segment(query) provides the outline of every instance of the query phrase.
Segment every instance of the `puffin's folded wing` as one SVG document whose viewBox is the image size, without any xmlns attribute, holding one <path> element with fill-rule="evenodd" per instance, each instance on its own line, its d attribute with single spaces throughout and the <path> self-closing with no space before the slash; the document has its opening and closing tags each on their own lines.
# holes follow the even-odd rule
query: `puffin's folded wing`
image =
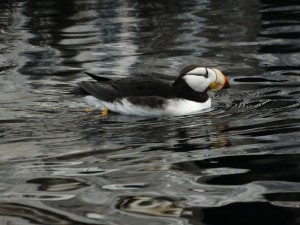
<svg viewBox="0 0 300 225">
<path fill-rule="evenodd" d="M 95 97 L 96 97 L 101 100 L 111 102 L 115 100 L 115 99 L 119 97 L 116 91 L 110 84 L 111 83 L 101 83 L 85 81 L 83 81 L 77 84 L 87 92 Z"/>
<path fill-rule="evenodd" d="M 121 79 L 115 80 L 111 82 L 112 87 L 116 90 L 120 97 L 141 97 L 154 96 L 163 97 L 167 98 L 172 97 L 175 95 L 169 82 L 168 82 L 161 80 L 150 78 L 127 78 L 125 79 Z"/>
</svg>

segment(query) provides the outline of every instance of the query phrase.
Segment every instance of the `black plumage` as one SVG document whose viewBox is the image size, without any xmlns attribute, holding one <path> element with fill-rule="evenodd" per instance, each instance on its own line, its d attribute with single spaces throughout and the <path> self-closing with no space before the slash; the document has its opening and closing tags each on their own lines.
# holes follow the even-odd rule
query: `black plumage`
<svg viewBox="0 0 300 225">
<path fill-rule="evenodd" d="M 85 73 L 99 82 L 84 81 L 79 83 L 80 87 L 90 94 L 104 101 L 112 102 L 118 99 L 125 98 L 125 97 L 135 103 L 140 103 L 147 102 L 150 104 L 160 104 L 164 98 L 168 99 L 173 98 L 182 98 L 193 101 L 200 102 L 205 102 L 209 98 L 206 91 L 204 92 L 197 92 L 190 88 L 185 82 L 182 78 L 182 75 L 178 77 L 176 81 L 172 85 L 170 82 L 162 80 L 150 78 L 121 78 L 113 80 L 109 78 L 89 73 Z"/>
<path fill-rule="evenodd" d="M 83 81 L 79 83 L 79 86 L 85 90 L 85 91 L 101 100 L 111 102 L 122 98 L 126 98 L 126 99 L 134 104 L 144 105 L 159 105 L 163 104 L 163 99 L 182 98 L 193 101 L 200 102 L 205 102 L 209 98 L 206 91 L 204 92 L 197 92 L 190 88 L 185 82 L 180 75 L 173 84 L 171 82 L 163 80 L 150 78 L 120 78 L 112 80 L 112 79 L 89 73 L 85 73 L 98 82 Z"/>
</svg>

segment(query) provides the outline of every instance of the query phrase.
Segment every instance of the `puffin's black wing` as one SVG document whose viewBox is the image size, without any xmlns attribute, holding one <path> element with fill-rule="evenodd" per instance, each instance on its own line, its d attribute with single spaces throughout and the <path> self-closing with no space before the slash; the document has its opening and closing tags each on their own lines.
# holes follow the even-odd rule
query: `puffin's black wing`
<svg viewBox="0 0 300 225">
<path fill-rule="evenodd" d="M 90 94 L 102 100 L 111 102 L 118 98 L 127 97 L 140 97 L 155 96 L 159 97 L 170 98 L 175 97 L 175 93 L 173 91 L 172 87 L 169 82 L 156 79 L 148 78 L 121 78 L 114 80 L 96 75 L 87 73 L 89 76 L 98 81 L 99 82 L 94 82 L 84 81 L 77 84 Z"/>
<path fill-rule="evenodd" d="M 118 94 L 122 97 L 129 97 L 127 96 L 139 97 L 156 96 L 160 97 L 169 98 L 174 97 L 174 92 L 173 92 L 171 84 L 168 82 L 161 80 L 149 78 L 128 78 L 124 79 L 121 79 L 112 81 L 111 85 L 114 87 Z"/>
</svg>

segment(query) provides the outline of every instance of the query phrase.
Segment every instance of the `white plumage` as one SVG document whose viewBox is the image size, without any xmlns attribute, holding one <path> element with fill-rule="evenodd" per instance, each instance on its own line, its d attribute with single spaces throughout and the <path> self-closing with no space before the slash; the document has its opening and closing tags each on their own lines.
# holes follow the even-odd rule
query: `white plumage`
<svg viewBox="0 0 300 225">
<path fill-rule="evenodd" d="M 209 98 L 206 102 L 202 103 L 187 100 L 183 99 L 169 99 L 164 103 L 162 108 L 155 109 L 145 106 L 135 105 L 125 99 L 111 103 L 100 100 L 92 96 L 85 96 L 84 99 L 85 103 L 91 107 L 97 110 L 104 110 L 105 107 L 110 110 L 118 113 L 130 115 L 145 116 L 155 116 L 170 115 L 177 116 L 195 113 L 200 111 L 211 107 L 211 99 Z"/>
</svg>

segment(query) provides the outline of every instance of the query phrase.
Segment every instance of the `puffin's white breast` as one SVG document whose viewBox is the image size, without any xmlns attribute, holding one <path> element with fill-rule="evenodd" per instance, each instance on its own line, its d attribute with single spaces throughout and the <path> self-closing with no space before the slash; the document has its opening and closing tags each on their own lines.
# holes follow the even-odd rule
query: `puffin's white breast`
<svg viewBox="0 0 300 225">
<path fill-rule="evenodd" d="M 155 116 L 168 115 L 172 115 L 176 116 L 189 114 L 197 112 L 211 107 L 211 101 L 210 97 L 206 102 L 203 103 L 191 101 L 184 99 L 169 99 L 163 104 L 161 108 L 155 108 L 147 106 L 141 105 L 135 105 L 133 104 L 125 98 L 121 100 L 112 102 L 106 102 L 98 99 L 93 96 L 86 96 L 84 99 L 86 104 L 98 110 L 102 110 L 106 107 L 111 111 L 123 114 L 143 116 Z"/>
<path fill-rule="evenodd" d="M 211 100 L 209 97 L 208 100 L 205 102 L 204 103 L 192 101 L 184 99 L 177 99 L 167 100 L 165 107 L 166 114 L 173 115 L 184 115 L 194 113 L 211 107 Z"/>
</svg>

